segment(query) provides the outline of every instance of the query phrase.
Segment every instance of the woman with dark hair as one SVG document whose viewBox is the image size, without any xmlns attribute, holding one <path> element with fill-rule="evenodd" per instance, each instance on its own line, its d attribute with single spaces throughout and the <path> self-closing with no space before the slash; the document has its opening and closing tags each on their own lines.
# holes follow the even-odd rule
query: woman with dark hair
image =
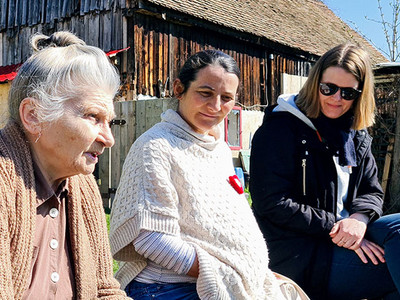
<svg viewBox="0 0 400 300">
<path fill-rule="evenodd" d="M 250 188 L 255 216 L 269 246 L 271 269 L 287 276 L 299 283 L 313 299 L 351 299 L 374 298 L 389 294 L 399 300 L 400 280 L 400 214 L 382 217 L 382 190 L 378 182 L 376 164 L 371 152 L 371 138 L 365 129 L 374 123 L 373 75 L 368 55 L 365 51 L 353 45 L 343 44 L 331 49 L 318 60 L 298 95 L 283 95 L 278 98 L 278 105 L 267 111 L 262 125 L 256 133 L 252 142 Z"/>
<path fill-rule="evenodd" d="M 119 289 L 119 284 L 113 277 L 113 267 L 102 200 L 93 173 L 99 155 L 115 142 L 108 124 L 114 116 L 113 101 L 119 87 L 119 75 L 102 50 L 88 45 L 70 32 L 57 32 L 49 36 L 35 34 L 32 39 L 33 54 L 21 67 L 12 83 L 9 98 L 10 120 L 0 132 L 0 274 L 0 294 L 2 299 L 126 299 L 125 293 Z"/>
<path fill-rule="evenodd" d="M 112 208 L 110 238 L 114 258 L 123 262 L 116 276 L 129 295 L 135 299 L 207 299 L 283 299 L 277 280 L 268 268 L 268 254 L 266 246 L 233 168 L 231 151 L 222 139 L 218 125 L 234 106 L 239 82 L 239 70 L 234 60 L 228 55 L 216 50 L 206 50 L 195 54 L 188 59 L 173 84 L 174 92 L 179 101 L 178 111 L 169 110 L 162 114 L 162 120 L 135 141 L 126 159 L 121 179 Z"/>
</svg>

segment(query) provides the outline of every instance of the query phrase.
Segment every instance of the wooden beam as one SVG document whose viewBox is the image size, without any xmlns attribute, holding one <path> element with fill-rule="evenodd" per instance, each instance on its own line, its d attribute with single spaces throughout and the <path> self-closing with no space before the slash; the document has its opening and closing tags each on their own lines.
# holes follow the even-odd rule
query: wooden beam
<svg viewBox="0 0 400 300">
<path fill-rule="evenodd" d="M 390 192 L 391 200 L 390 206 L 392 209 L 392 211 L 400 211 L 400 100 L 397 103 L 397 110 L 396 108 L 397 114 L 396 119 L 395 138 L 393 156 L 393 166 L 391 179 L 390 184 Z"/>
<path fill-rule="evenodd" d="M 385 158 L 384 166 L 382 178 L 382 183 L 381 183 L 384 194 L 384 197 L 383 197 L 385 200 L 386 191 L 388 183 L 389 178 L 390 164 L 391 166 L 393 148 L 394 140 L 394 138 L 392 137 L 389 142 Z"/>
</svg>

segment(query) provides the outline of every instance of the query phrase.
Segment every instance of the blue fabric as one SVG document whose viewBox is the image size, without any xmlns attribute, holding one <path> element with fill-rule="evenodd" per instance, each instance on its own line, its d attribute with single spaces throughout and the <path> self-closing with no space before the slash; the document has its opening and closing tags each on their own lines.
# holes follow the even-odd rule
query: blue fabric
<svg viewBox="0 0 400 300">
<path fill-rule="evenodd" d="M 392 214 L 380 218 L 367 226 L 366 238 L 384 248 L 386 263 L 380 263 L 376 266 L 370 262 L 366 264 L 363 263 L 354 251 L 335 246 L 333 253 L 333 257 L 328 288 L 330 298 L 335 299 L 358 299 L 382 297 L 386 295 L 385 299 L 400 299 L 400 260 L 400 214 Z"/>
<path fill-rule="evenodd" d="M 125 291 L 129 297 L 131 297 L 136 300 L 148 300 L 152 299 L 167 300 L 199 300 L 199 298 L 196 289 L 196 283 L 182 283 L 160 284 L 157 283 L 151 284 L 142 283 L 132 280 L 125 289 Z"/>
</svg>

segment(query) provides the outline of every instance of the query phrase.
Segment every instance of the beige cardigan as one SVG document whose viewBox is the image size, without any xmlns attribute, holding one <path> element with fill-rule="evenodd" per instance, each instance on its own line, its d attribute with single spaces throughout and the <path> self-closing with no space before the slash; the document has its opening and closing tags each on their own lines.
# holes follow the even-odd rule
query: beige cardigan
<svg viewBox="0 0 400 300">
<path fill-rule="evenodd" d="M 21 299 L 29 279 L 33 253 L 33 242 L 35 227 L 36 205 L 35 181 L 29 145 L 20 127 L 15 122 L 10 122 L 0 132 L 0 265 L 0 294 L 2 299 Z M 94 177 L 81 175 L 71 177 L 69 181 L 68 210 L 67 220 L 69 228 L 71 241 L 71 249 L 75 272 L 76 294 L 78 299 L 126 299 L 125 293 L 119 289 L 119 284 L 113 277 L 113 269 L 108 240 L 106 224 L 101 198 Z"/>
</svg>

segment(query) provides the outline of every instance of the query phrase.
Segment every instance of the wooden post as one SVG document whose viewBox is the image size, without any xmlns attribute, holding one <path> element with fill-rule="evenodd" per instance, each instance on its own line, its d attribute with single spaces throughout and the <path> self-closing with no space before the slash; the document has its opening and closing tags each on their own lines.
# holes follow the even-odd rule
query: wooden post
<svg viewBox="0 0 400 300">
<path fill-rule="evenodd" d="M 390 205 L 391 209 L 388 211 L 392 213 L 400 211 L 400 102 L 400 98 L 397 102 L 396 115 L 396 119 L 395 138 L 393 156 L 393 163 L 392 174 L 390 184 Z"/>
<path fill-rule="evenodd" d="M 110 149 L 106 149 L 104 153 L 100 156 L 99 163 L 99 180 L 100 188 L 103 199 L 104 208 L 111 208 L 116 189 L 117 189 L 122 172 L 123 164 L 133 142 L 143 133 L 155 124 L 161 121 L 160 114 L 170 108 L 177 110 L 177 100 L 173 98 L 165 98 L 163 99 L 154 99 L 134 101 L 128 101 L 116 102 L 114 106 L 116 115 L 115 121 L 119 121 L 111 127 L 115 140 L 115 145 Z"/>
<path fill-rule="evenodd" d="M 385 200 L 386 191 L 388 183 L 389 177 L 390 166 L 391 164 L 393 154 L 393 150 L 394 138 L 392 137 L 389 142 L 386 153 L 385 158 L 384 166 L 382 178 L 382 187 L 384 194 L 384 198 Z"/>
</svg>

